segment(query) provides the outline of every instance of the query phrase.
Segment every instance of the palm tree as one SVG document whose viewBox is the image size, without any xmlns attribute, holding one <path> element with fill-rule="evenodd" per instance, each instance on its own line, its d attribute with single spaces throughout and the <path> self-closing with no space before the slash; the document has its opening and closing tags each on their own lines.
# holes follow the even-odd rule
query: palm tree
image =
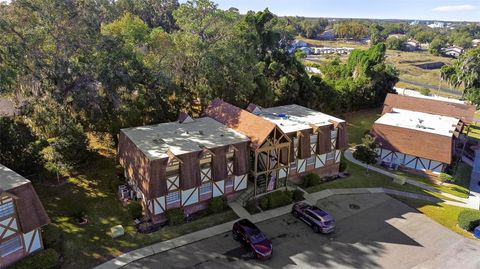
<svg viewBox="0 0 480 269">
<path fill-rule="evenodd" d="M 480 46 L 479 48 L 468 50 L 465 54 L 461 55 L 458 59 L 454 60 L 451 65 L 446 65 L 441 68 L 441 78 L 446 81 L 452 86 L 457 87 L 463 84 L 464 86 L 464 90 L 462 94 L 462 99 L 469 90 L 476 88 L 480 88 Z"/>
</svg>

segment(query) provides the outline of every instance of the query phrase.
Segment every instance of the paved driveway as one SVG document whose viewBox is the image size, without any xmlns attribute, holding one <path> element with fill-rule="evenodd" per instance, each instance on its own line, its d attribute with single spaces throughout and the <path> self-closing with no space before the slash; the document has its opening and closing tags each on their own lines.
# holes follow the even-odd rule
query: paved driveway
<svg viewBox="0 0 480 269">
<path fill-rule="evenodd" d="M 279 217 L 257 224 L 272 239 L 274 248 L 273 258 L 265 263 L 249 259 L 247 251 L 231 238 L 230 232 L 220 235 L 166 252 L 145 258 L 128 265 L 124 268 L 325 268 L 461 268 L 480 268 L 480 243 L 459 236 L 402 203 L 384 194 L 364 194 L 360 195 L 338 195 L 320 201 L 318 205 L 331 213 L 337 219 L 337 231 L 331 235 L 314 234 L 308 226 L 289 215 Z"/>
</svg>

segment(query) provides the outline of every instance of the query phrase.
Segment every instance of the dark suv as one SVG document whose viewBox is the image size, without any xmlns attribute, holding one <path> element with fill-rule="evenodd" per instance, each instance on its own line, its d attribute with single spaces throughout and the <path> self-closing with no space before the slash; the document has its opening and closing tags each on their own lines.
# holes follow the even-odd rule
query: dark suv
<svg viewBox="0 0 480 269">
<path fill-rule="evenodd" d="M 333 218 L 328 213 L 317 207 L 303 202 L 299 202 L 294 204 L 292 208 L 292 213 L 295 217 L 299 218 L 310 226 L 311 226 L 314 231 L 318 233 L 332 233 L 335 229 L 335 222 Z"/>
<path fill-rule="evenodd" d="M 250 250 L 250 254 L 251 258 L 262 259 L 269 259 L 273 252 L 272 244 L 260 230 L 257 226 L 247 219 L 242 219 L 234 223 L 232 231 L 233 237 L 235 240 L 240 241 Z"/>
</svg>

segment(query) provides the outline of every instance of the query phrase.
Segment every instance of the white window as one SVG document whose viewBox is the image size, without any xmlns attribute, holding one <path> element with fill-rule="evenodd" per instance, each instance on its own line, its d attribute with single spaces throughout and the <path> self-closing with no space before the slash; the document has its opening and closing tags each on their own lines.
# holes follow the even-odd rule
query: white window
<svg viewBox="0 0 480 269">
<path fill-rule="evenodd" d="M 292 162 L 290 166 L 290 170 L 291 170 L 295 171 L 296 169 L 296 162 Z"/>
<path fill-rule="evenodd" d="M 307 159 L 307 165 L 314 165 L 315 163 L 315 155 L 312 156 Z"/>
<path fill-rule="evenodd" d="M 7 202 L 7 203 L 0 205 L 0 218 L 3 218 L 12 215 L 14 212 L 14 207 L 13 202 Z"/>
<path fill-rule="evenodd" d="M 207 182 L 205 183 L 204 183 L 200 186 L 199 191 L 199 195 L 202 195 L 207 194 L 212 192 L 212 182 Z"/>
<path fill-rule="evenodd" d="M 22 248 L 22 243 L 20 239 L 20 236 L 17 236 L 13 238 L 0 244 L 0 256 L 3 257 L 4 257 Z"/>
<path fill-rule="evenodd" d="M 326 160 L 329 161 L 327 160 L 331 160 L 335 159 L 335 151 L 334 151 L 327 153 Z"/>
<path fill-rule="evenodd" d="M 336 139 L 337 135 L 337 130 L 335 129 L 331 131 L 331 139 Z"/>
<path fill-rule="evenodd" d="M 176 203 L 180 202 L 180 193 L 179 191 L 175 191 L 173 192 L 169 192 L 166 198 L 166 201 L 167 205 Z"/>
</svg>

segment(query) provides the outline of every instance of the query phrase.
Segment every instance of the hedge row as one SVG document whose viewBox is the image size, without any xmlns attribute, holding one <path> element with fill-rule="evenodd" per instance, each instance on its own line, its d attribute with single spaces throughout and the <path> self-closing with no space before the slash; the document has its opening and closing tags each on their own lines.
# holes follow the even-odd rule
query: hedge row
<svg viewBox="0 0 480 269">
<path fill-rule="evenodd" d="M 466 210 L 460 213 L 458 217 L 458 225 L 463 229 L 469 231 L 473 231 L 476 227 L 480 225 L 480 211 Z"/>
</svg>

